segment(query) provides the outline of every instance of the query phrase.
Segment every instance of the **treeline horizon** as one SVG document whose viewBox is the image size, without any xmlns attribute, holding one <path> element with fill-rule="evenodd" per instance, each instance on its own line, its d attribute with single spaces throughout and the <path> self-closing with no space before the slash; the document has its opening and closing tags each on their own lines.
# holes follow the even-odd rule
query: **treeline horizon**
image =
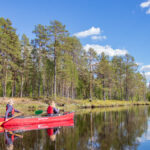
<svg viewBox="0 0 150 150">
<path fill-rule="evenodd" d="M 92 99 L 110 100 L 146 100 L 147 89 L 146 84 L 146 78 L 138 70 L 138 66 L 135 61 L 133 56 L 127 54 L 124 56 L 118 56 L 110 57 L 103 53 L 102 52 L 99 56 L 93 48 L 89 48 L 89 50 L 85 51 L 79 39 L 74 36 L 70 36 L 69 32 L 63 24 L 57 20 L 51 21 L 49 25 L 43 25 L 39 24 L 34 26 L 33 33 L 36 37 L 30 41 L 24 33 L 21 38 L 16 34 L 16 30 L 9 19 L 0 18 L 0 83 L 0 96 L 5 97 L 53 97 L 55 100 L 57 96 L 75 99 L 87 99 L 94 100 Z"/>
</svg>

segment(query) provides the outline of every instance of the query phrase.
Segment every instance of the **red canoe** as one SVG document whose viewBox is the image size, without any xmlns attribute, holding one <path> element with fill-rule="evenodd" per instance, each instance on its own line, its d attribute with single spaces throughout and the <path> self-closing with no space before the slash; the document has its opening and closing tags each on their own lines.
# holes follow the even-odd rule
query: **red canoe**
<svg viewBox="0 0 150 150">
<path fill-rule="evenodd" d="M 3 127 L 10 126 L 23 126 L 37 124 L 45 124 L 57 122 L 67 121 L 73 119 L 74 119 L 74 112 L 70 112 L 72 113 L 58 114 L 60 115 L 48 116 L 41 116 L 43 117 L 39 116 L 25 117 L 18 117 L 11 119 L 3 124 L 2 125 Z M 0 122 L 4 121 L 4 118 L 0 118 Z"/>
<path fill-rule="evenodd" d="M 74 126 L 74 120 L 70 119 L 72 120 L 57 122 L 55 122 L 43 124 L 35 124 L 24 126 L 25 125 L 21 126 L 6 126 L 3 128 L 4 127 L 0 127 L 0 133 L 4 132 L 6 128 L 8 131 L 14 131 L 19 132 L 26 131 L 37 130 L 46 129 L 60 127 L 71 126 L 69 127 Z"/>
</svg>

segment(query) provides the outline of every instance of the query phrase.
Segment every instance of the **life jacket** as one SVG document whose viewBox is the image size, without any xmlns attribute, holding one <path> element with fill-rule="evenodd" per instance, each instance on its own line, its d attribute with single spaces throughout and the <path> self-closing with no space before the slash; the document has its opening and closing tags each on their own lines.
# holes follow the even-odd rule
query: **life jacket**
<svg viewBox="0 0 150 150">
<path fill-rule="evenodd" d="M 48 106 L 47 110 L 47 114 L 53 114 L 54 112 L 53 111 L 53 107 L 52 106 Z"/>
<path fill-rule="evenodd" d="M 47 133 L 50 137 L 51 136 L 54 134 L 54 129 L 47 129 Z"/>
<path fill-rule="evenodd" d="M 14 142 L 15 135 L 12 135 L 11 138 L 12 142 Z"/>
<path fill-rule="evenodd" d="M 15 111 L 13 107 L 12 106 L 12 111 L 8 113 L 8 116 L 13 116 Z M 6 112 L 8 109 L 9 105 L 7 103 L 6 108 Z"/>
<path fill-rule="evenodd" d="M 15 138 L 15 135 L 8 134 L 8 138 L 11 139 L 12 144 L 13 143 Z M 5 143 L 7 144 L 11 143 L 9 141 L 5 140 Z"/>
</svg>

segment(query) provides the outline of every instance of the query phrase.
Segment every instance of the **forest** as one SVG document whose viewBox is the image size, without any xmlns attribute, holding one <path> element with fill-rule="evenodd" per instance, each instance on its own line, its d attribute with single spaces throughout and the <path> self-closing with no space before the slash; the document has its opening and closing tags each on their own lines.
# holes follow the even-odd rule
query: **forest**
<svg viewBox="0 0 150 150">
<path fill-rule="evenodd" d="M 52 97 L 56 100 L 56 97 L 62 97 L 70 99 L 88 99 L 92 100 L 96 99 L 103 100 L 145 100 L 147 92 L 146 80 L 145 76 L 138 71 L 138 66 L 133 56 L 130 55 L 109 57 L 105 53 L 97 54 L 95 50 L 91 48 L 87 51 L 84 49 L 79 39 L 74 36 L 71 36 L 65 25 L 56 20 L 52 21 L 47 25 L 37 24 L 33 28 L 34 39 L 29 39 L 24 33 L 20 38 L 17 34 L 15 28 L 10 20 L 0 17 L 0 83 L 0 97 Z"/>
</svg>

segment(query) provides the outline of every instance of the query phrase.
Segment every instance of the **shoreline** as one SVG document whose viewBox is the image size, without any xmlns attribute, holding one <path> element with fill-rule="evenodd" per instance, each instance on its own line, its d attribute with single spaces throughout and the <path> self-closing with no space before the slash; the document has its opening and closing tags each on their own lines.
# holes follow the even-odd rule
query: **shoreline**
<svg viewBox="0 0 150 150">
<path fill-rule="evenodd" d="M 55 102 L 56 102 L 58 108 L 62 111 L 77 111 L 86 109 L 90 109 L 107 108 L 115 108 L 113 109 L 120 107 L 136 106 L 143 105 L 150 105 L 150 102 L 148 101 L 128 101 L 110 100 L 105 100 L 107 101 L 99 100 L 95 100 L 91 101 L 87 100 L 74 100 L 62 98 L 57 98 Z M 14 101 L 14 107 L 19 110 L 25 112 L 24 114 L 31 115 L 31 114 L 33 115 L 36 110 L 46 110 L 48 105 L 49 99 L 42 99 L 41 101 L 41 98 L 34 100 L 36 99 L 30 98 L 25 97 L 23 98 L 12 98 Z M 0 98 L 0 114 L 3 115 L 4 115 L 5 111 L 6 107 L 5 109 L 7 103 L 10 98 L 6 97 L 8 98 Z"/>
</svg>

